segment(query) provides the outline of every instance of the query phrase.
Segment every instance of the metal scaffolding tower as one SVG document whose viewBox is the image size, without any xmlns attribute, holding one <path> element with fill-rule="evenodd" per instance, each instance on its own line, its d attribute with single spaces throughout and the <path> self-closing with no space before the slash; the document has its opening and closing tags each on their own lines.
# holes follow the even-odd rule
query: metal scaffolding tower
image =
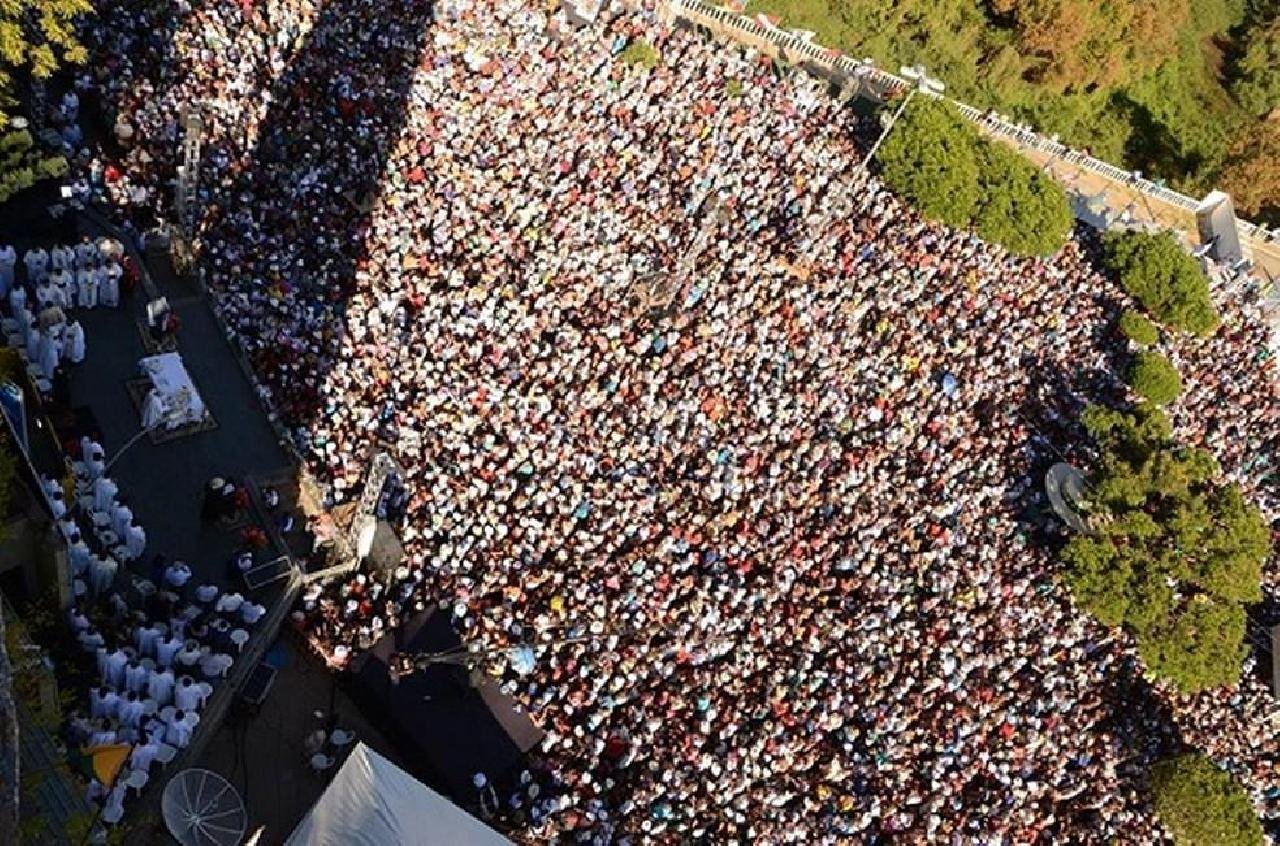
<svg viewBox="0 0 1280 846">
<path fill-rule="evenodd" d="M 380 451 L 373 458 L 357 508 L 352 518 L 349 536 L 351 547 L 355 550 L 358 558 L 363 558 L 367 553 L 373 532 L 377 524 L 377 508 L 382 494 L 389 479 L 395 478 L 404 479 L 404 473 L 399 464 L 386 451 Z"/>
<path fill-rule="evenodd" d="M 184 234 L 190 234 L 193 228 L 197 206 L 203 121 L 197 106 L 188 103 L 182 110 L 181 121 L 182 128 L 181 151 L 182 163 L 178 169 L 175 199 L 178 224 Z"/>
</svg>

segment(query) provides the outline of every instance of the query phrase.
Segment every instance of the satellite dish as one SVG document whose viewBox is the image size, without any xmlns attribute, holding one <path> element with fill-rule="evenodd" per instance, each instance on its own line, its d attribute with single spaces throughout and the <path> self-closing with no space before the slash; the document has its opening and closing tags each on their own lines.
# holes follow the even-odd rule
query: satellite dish
<svg viewBox="0 0 1280 846">
<path fill-rule="evenodd" d="M 170 833 L 182 846 L 239 846 L 247 828 L 247 814 L 243 801 L 233 786 L 220 775 L 205 769 L 188 769 L 179 773 L 168 782 L 162 795 L 161 806 L 163 818 Z"/>
<path fill-rule="evenodd" d="M 1093 533 L 1080 513 L 1080 509 L 1086 501 L 1085 492 L 1085 478 L 1078 469 L 1064 462 L 1059 462 L 1050 467 L 1045 477 L 1045 485 L 1046 493 L 1054 510 L 1067 525 L 1079 532 L 1089 534 Z"/>
</svg>

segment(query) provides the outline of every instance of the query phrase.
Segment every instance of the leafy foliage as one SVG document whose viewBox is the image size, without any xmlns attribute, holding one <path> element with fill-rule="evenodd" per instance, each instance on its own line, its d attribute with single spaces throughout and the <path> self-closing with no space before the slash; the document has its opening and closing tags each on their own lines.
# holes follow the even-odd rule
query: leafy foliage
<svg viewBox="0 0 1280 846">
<path fill-rule="evenodd" d="M 16 194 L 34 185 L 37 181 L 64 176 L 68 170 L 68 164 L 62 156 L 43 156 L 35 146 L 31 134 L 26 129 L 6 132 L 0 139 L 0 202 L 5 202 Z"/>
<path fill-rule="evenodd" d="M 1236 77 L 1232 84 L 1232 92 L 1241 106 L 1254 115 L 1265 116 L 1280 107 L 1280 16 L 1251 30 L 1246 49 L 1235 65 Z"/>
<path fill-rule="evenodd" d="M 1116 232 L 1106 235 L 1104 241 L 1106 265 L 1117 274 L 1122 288 L 1137 300 L 1160 322 L 1200 335 L 1211 335 L 1217 328 L 1220 322 L 1210 297 L 1207 279 L 1193 257 L 1183 250 L 1172 235 L 1166 232 L 1155 235 L 1139 232 Z"/>
<path fill-rule="evenodd" d="M 1074 216 L 1064 192 L 1053 180 L 1005 144 L 981 140 L 980 145 L 981 158 L 980 177 L 981 194 L 974 222 L 975 228 L 983 238 L 1003 245 L 1012 251 L 1024 255 L 1042 255 L 1055 253 L 1069 236 L 1074 222 Z"/>
<path fill-rule="evenodd" d="M 1244 0 L 1118 0 L 1102 4 L 1089 0 L 900 0 L 891 4 L 864 0 L 751 0 L 748 11 L 777 14 L 787 26 L 815 31 L 817 41 L 857 57 L 870 56 L 885 68 L 922 63 L 947 84 L 950 94 L 977 107 L 995 109 L 1109 161 L 1159 177 L 1194 195 L 1216 187 L 1232 139 L 1258 122 L 1246 79 L 1268 86 L 1277 84 L 1278 75 L 1265 76 L 1265 46 L 1256 46 L 1258 32 L 1275 18 L 1272 0 L 1250 0 L 1253 7 L 1247 15 Z M 1280 174 L 1270 174 L 1269 190 L 1280 190 Z M 1252 104 L 1243 108 L 1235 96 Z"/>
<path fill-rule="evenodd" d="M 1157 405 L 1165 405 L 1173 401 L 1181 391 L 1181 378 L 1175 366 L 1164 356 L 1156 352 L 1142 351 L 1135 356 L 1128 373 L 1128 381 L 1134 392 L 1144 399 Z"/>
<path fill-rule="evenodd" d="M 0 5 L 0 106 L 13 106 L 15 74 L 28 73 L 39 79 L 47 79 L 63 64 L 79 65 L 87 61 L 87 52 L 78 42 L 75 35 L 75 21 L 79 16 L 93 12 L 90 0 L 4 0 Z M 0 127 L 5 122 L 0 114 Z"/>
<path fill-rule="evenodd" d="M 885 182 L 913 203 L 924 214 L 954 227 L 966 227 L 971 220 L 979 202 L 978 155 L 975 132 L 952 107 L 940 100 L 917 96 L 899 119 L 878 154 L 878 160 Z"/>
<path fill-rule="evenodd" d="M 935 98 L 914 97 L 877 155 L 884 181 L 918 207 L 923 214 L 957 228 L 973 225 L 984 238 L 1001 244 L 1014 252 L 1030 255 L 1056 252 L 1071 231 L 1073 216 L 1062 189 L 1006 146 L 986 140 L 950 104 Z"/>
<path fill-rule="evenodd" d="M 1274 118 L 1263 122 L 1239 137 L 1226 156 L 1220 187 L 1231 194 L 1238 212 L 1265 224 L 1280 225 L 1280 118 Z M 1275 79 L 1280 80 L 1280 68 Z"/>
<path fill-rule="evenodd" d="M 1264 842 L 1262 828 L 1243 789 L 1230 774 L 1216 766 L 1211 760 L 1201 754 L 1187 754 L 1159 762 L 1152 769 L 1152 785 L 1156 812 L 1178 846 L 1259 846 Z"/>
<path fill-rule="evenodd" d="M 1208 452 L 1179 446 L 1172 438 L 1169 420 L 1155 405 L 1142 405 L 1127 413 L 1090 406 L 1081 419 L 1101 451 L 1088 490 L 1098 532 L 1073 538 L 1064 549 L 1065 581 L 1078 604 L 1107 626 L 1123 626 L 1132 633 L 1148 670 L 1187 694 L 1237 682 L 1245 652 L 1245 604 L 1261 601 L 1261 567 L 1270 550 L 1270 531 L 1260 512 L 1246 503 L 1238 488 L 1217 484 L 1218 464 Z"/>
<path fill-rule="evenodd" d="M 725 82 L 725 92 L 727 96 L 735 99 L 741 97 L 744 89 L 743 84 L 739 79 L 730 79 Z"/>
<path fill-rule="evenodd" d="M 1139 312 L 1132 310 L 1126 310 L 1119 319 L 1119 328 L 1124 335 L 1135 343 L 1144 346 L 1153 346 L 1159 342 L 1159 331 L 1157 326 Z"/>
<path fill-rule="evenodd" d="M 619 55 L 618 59 L 627 64 L 647 69 L 654 69 L 660 62 L 660 55 L 656 49 L 646 41 L 642 39 L 633 39 Z"/>
</svg>

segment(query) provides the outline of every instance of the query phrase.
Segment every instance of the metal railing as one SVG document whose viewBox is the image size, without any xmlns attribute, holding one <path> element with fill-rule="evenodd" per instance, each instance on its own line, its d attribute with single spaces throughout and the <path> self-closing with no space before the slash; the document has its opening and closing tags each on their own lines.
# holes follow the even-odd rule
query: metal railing
<svg viewBox="0 0 1280 846">
<path fill-rule="evenodd" d="M 744 40 L 768 42 L 791 56 L 798 56 L 848 79 L 860 81 L 864 90 L 878 90 L 881 94 L 911 88 L 910 82 L 863 61 L 854 60 L 831 48 L 826 48 L 782 30 L 762 25 L 751 18 L 700 0 L 665 0 L 673 15 L 698 25 L 720 28 Z M 991 133 L 1046 153 L 1111 180 L 1122 183 L 1145 195 L 1192 213 L 1201 203 L 1196 199 L 1158 184 L 1041 135 L 1031 128 L 1012 123 L 997 115 L 948 98 L 964 116 L 987 129 Z M 1271 241 L 1280 238 L 1280 234 L 1245 220 L 1237 219 L 1237 224 L 1242 235 L 1253 239 Z"/>
</svg>

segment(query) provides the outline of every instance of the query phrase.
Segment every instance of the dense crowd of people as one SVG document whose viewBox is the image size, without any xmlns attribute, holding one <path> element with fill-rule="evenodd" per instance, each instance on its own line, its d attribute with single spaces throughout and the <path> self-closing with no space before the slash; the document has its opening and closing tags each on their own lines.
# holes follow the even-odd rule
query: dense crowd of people
<svg viewBox="0 0 1280 846">
<path fill-rule="evenodd" d="M 119 146 L 101 152 L 122 215 L 152 214 L 174 172 L 181 108 L 199 102 L 207 119 L 199 251 L 217 307 L 254 363 L 264 395 L 337 505 L 357 496 L 370 450 L 386 444 L 407 471 L 403 564 L 387 584 L 364 578 L 309 595 L 301 616 L 345 656 L 428 603 L 443 603 L 465 638 L 493 647 L 541 642 L 531 665 L 502 667 L 504 685 L 548 731 L 543 750 L 556 784 L 527 799 L 532 836 L 612 842 L 1062 841 L 1158 842 L 1162 836 L 1145 796 L 1145 763 L 1185 742 L 1200 747 L 1240 775 L 1264 817 L 1280 818 L 1274 702 L 1252 671 L 1232 690 L 1185 699 L 1144 684 L 1132 644 L 1077 612 L 1057 582 L 1041 474 L 1051 460 L 1089 461 L 1077 418 L 1086 401 L 1124 402 L 1115 321 L 1125 299 L 1096 269 L 1097 242 L 1083 231 L 1051 259 L 1018 259 L 970 234 L 930 224 L 856 171 L 865 147 L 855 119 L 812 81 L 665 23 L 653 9 L 606 9 L 596 24 L 576 31 L 540 3 L 352 0 L 158 4 L 110 0 L 94 26 L 99 61 L 80 87 L 105 103 Z M 1188 389 L 1172 410 L 1181 436 L 1213 449 L 1229 476 L 1277 518 L 1275 372 L 1257 299 L 1220 289 L 1225 325 L 1212 339 L 1167 341 Z M 624 45 L 642 37 L 660 52 L 660 66 L 647 72 L 618 59 Z"/>
</svg>

